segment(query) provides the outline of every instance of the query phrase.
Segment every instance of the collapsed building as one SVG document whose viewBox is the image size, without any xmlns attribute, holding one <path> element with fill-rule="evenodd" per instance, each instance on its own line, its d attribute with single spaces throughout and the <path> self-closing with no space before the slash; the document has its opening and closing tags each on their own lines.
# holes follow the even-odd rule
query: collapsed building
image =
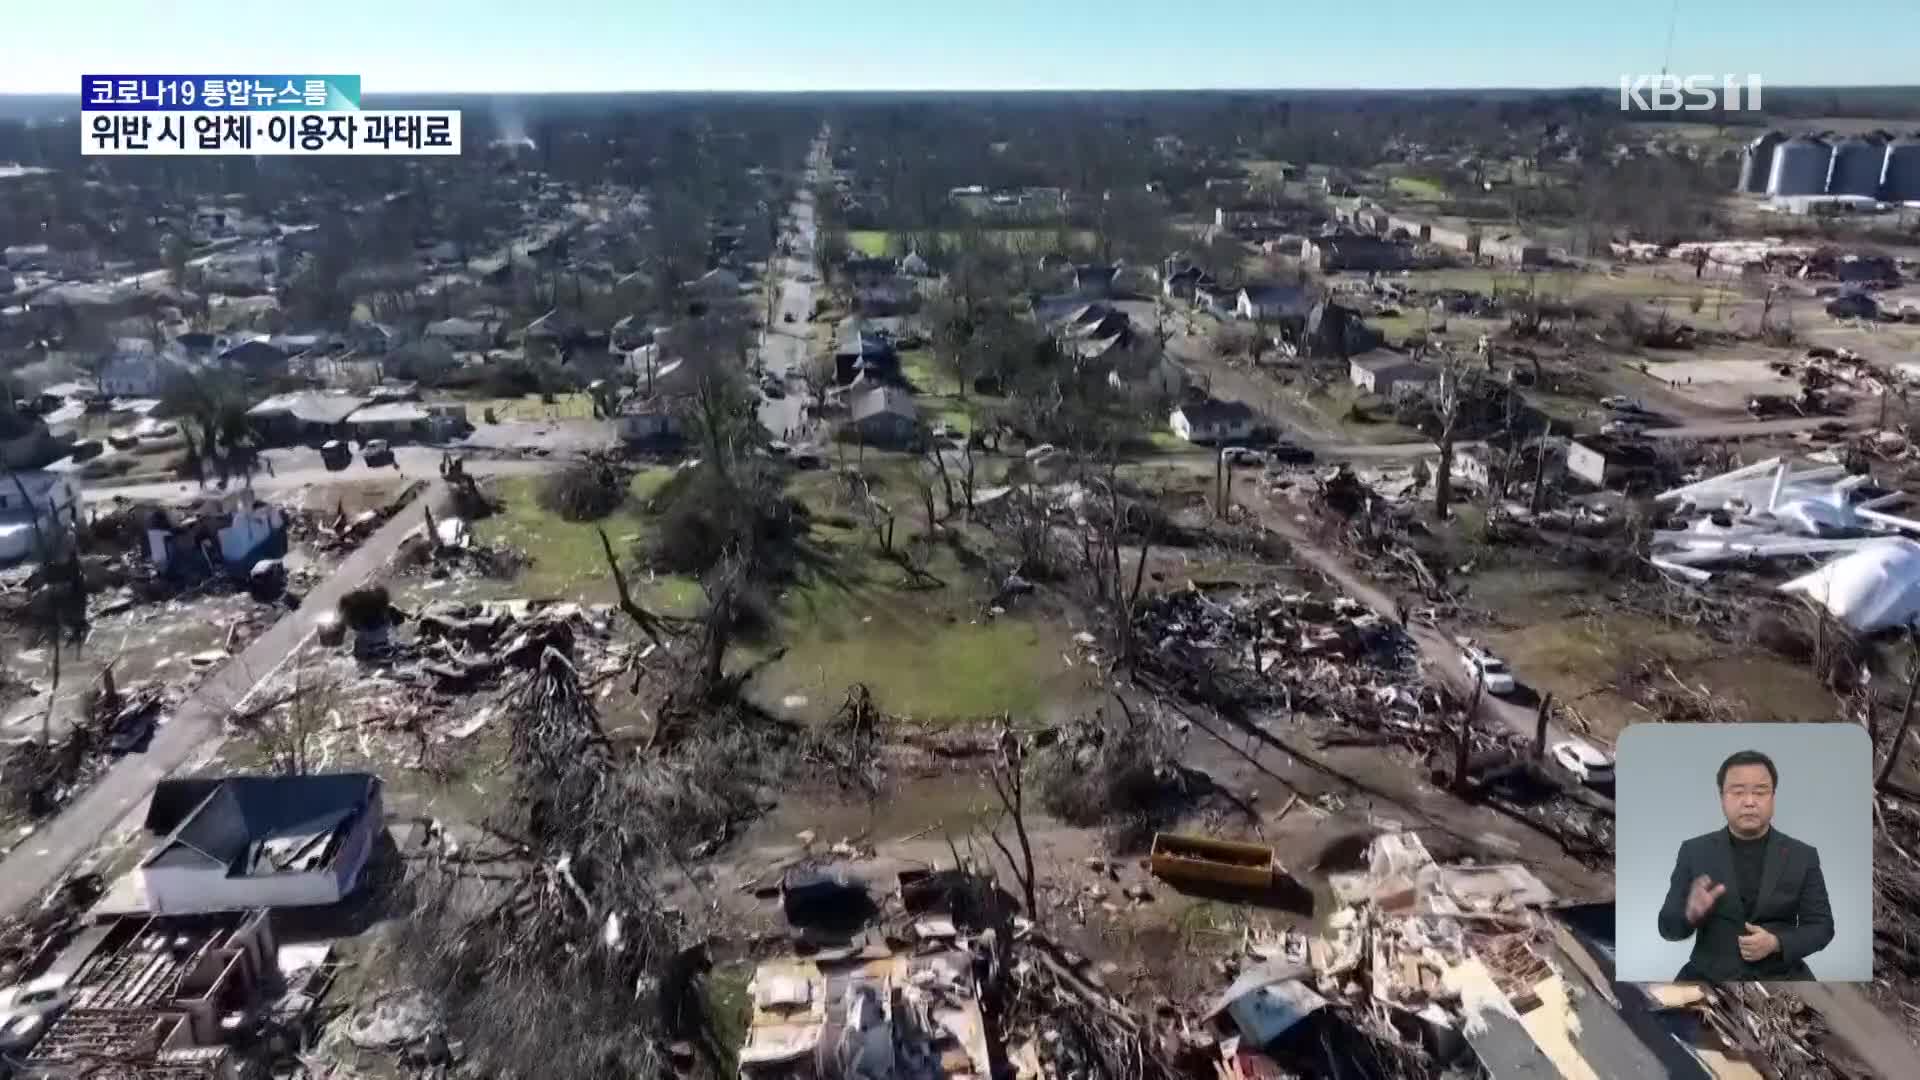
<svg viewBox="0 0 1920 1080">
<path fill-rule="evenodd" d="M 54 966 L 69 1004 L 19 1060 L 20 1075 L 40 1080 L 111 1076 L 134 1080 L 232 1080 L 241 1074 L 234 1044 L 248 1033 L 258 1005 L 281 984 L 279 950 L 269 911 L 251 910 L 221 915 L 108 918 L 83 932 Z"/>
</svg>

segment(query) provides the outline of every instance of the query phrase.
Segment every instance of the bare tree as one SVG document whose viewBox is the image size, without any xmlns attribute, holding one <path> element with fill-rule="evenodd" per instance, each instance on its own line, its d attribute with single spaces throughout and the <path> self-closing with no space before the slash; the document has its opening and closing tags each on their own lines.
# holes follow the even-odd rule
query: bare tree
<svg viewBox="0 0 1920 1080">
<path fill-rule="evenodd" d="M 1920 629 L 1909 625 L 1907 634 L 1910 650 L 1909 684 L 1902 710 L 1900 722 L 1889 744 L 1886 753 L 1875 778 L 1875 790 L 1884 790 L 1899 759 L 1913 720 L 1916 703 L 1916 696 L 1920 696 Z"/>
<path fill-rule="evenodd" d="M 1024 751 L 1018 735 L 1011 728 L 1010 721 L 1003 721 L 998 762 L 989 768 L 989 777 L 1002 808 L 1002 820 L 1011 819 L 1020 852 L 1019 860 L 1000 837 L 997 824 L 988 834 L 1009 865 L 1021 889 L 1028 917 L 1036 922 L 1040 921 L 1041 911 L 1037 902 L 1036 870 L 1032 847 L 1024 817 Z"/>
<path fill-rule="evenodd" d="M 1435 440 L 1439 450 L 1438 463 L 1434 473 L 1435 517 L 1444 520 L 1449 517 L 1452 498 L 1452 467 L 1457 429 L 1463 412 L 1475 391 L 1478 378 L 1473 367 L 1456 354 L 1444 351 L 1438 360 L 1433 403 L 1436 410 L 1438 429 Z"/>
</svg>

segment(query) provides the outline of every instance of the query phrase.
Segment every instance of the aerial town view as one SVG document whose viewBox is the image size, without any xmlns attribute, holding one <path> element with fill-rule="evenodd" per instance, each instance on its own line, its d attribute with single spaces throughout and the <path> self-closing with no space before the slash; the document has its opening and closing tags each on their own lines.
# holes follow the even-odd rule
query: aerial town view
<svg viewBox="0 0 1920 1080">
<path fill-rule="evenodd" d="M 1219 4 L 750 5 L 376 5 L 345 1 L 309 12 L 133 4 L 0 12 L 0 420 L 0 1076 L 42 1080 L 746 1078 L 1841 1080 L 1920 1077 L 1920 378 L 1920 90 L 1907 85 L 1920 9 L 1863 4 L 1854 54 L 1815 56 L 1742 5 L 1695 0 L 1586 15 L 1515 3 L 1396 6 L 1383 35 L 1362 12 Z M 80 89 L 92 72 L 344 71 L 371 116 L 458 114 L 444 153 L 147 151 Z M 1699 768 L 1657 761 L 1689 731 L 1714 750 Z M 1698 69 L 1687 98 L 1639 89 Z"/>
</svg>

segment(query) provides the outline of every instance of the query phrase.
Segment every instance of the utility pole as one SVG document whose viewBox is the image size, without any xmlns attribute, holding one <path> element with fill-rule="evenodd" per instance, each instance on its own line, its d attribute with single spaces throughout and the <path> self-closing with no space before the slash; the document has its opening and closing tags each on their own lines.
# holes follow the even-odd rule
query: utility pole
<svg viewBox="0 0 1920 1080">
<path fill-rule="evenodd" d="M 1537 760 L 1543 757 L 1553 694 L 1549 692 L 1542 696 L 1536 720 L 1534 755 Z"/>
</svg>

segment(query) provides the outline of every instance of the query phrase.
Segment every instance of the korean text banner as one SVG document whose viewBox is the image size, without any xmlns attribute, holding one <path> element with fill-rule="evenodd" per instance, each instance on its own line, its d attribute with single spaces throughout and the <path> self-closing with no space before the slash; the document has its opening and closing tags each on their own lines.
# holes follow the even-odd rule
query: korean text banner
<svg viewBox="0 0 1920 1080">
<path fill-rule="evenodd" d="M 83 75 L 81 95 L 83 110 L 179 112 L 183 111 L 348 111 L 360 109 L 360 77 L 356 75 Z"/>
</svg>

